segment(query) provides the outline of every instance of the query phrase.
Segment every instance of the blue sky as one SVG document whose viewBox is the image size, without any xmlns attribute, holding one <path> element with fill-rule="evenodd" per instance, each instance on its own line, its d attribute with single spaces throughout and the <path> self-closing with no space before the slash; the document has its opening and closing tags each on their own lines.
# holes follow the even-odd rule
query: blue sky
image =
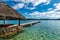
<svg viewBox="0 0 60 40">
<path fill-rule="evenodd" d="M 1 0 L 5 2 L 10 6 L 20 13 L 27 18 L 33 18 L 37 19 L 44 18 L 52 19 L 56 19 L 60 18 L 60 0 L 56 1 L 58 0 Z"/>
</svg>

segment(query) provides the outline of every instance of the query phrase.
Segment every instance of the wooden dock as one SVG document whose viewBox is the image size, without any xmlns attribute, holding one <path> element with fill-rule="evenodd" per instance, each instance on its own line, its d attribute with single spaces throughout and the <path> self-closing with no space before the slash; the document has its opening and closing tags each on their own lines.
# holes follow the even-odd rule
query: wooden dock
<svg viewBox="0 0 60 40">
<path fill-rule="evenodd" d="M 40 21 L 31 21 L 33 22 L 29 22 L 21 24 L 20 25 L 24 27 L 29 26 L 31 26 L 35 24 L 40 23 Z M 11 25 L 14 26 L 18 26 L 18 24 L 16 25 Z"/>
<path fill-rule="evenodd" d="M 0 28 L 1 29 L 0 32 L 0 37 L 6 38 L 15 34 L 20 32 L 21 30 L 22 32 L 23 27 L 35 25 L 33 24 L 41 23 L 38 21 L 33 21 L 31 22 L 26 23 L 22 24 L 18 25 L 20 26 L 16 25 L 12 25 L 7 27 Z"/>
<path fill-rule="evenodd" d="M 40 21 L 33 21 L 31 22 L 26 23 L 20 25 L 24 26 L 22 27 L 31 26 L 35 24 L 40 23 Z"/>
</svg>

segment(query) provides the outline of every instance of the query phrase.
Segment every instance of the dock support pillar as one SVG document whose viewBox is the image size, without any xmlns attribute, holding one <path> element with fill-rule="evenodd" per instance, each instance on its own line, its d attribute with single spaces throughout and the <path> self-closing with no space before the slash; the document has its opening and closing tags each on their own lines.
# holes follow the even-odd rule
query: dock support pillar
<svg viewBox="0 0 60 40">
<path fill-rule="evenodd" d="M 24 18 L 24 23 L 26 23 L 26 20 Z"/>
<path fill-rule="evenodd" d="M 20 18 L 18 21 L 18 27 L 20 24 Z"/>
<path fill-rule="evenodd" d="M 3 22 L 3 23 L 5 26 L 5 22 L 7 18 L 6 17 L 5 15 Z"/>
<path fill-rule="evenodd" d="M 5 19 L 3 22 L 4 26 L 5 24 Z"/>
<path fill-rule="evenodd" d="M 32 22 L 31 25 L 32 27 Z"/>
</svg>

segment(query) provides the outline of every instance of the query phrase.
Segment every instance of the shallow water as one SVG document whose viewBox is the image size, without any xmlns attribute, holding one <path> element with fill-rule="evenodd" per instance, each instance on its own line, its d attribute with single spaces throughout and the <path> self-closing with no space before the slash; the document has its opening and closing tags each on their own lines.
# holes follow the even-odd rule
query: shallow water
<svg viewBox="0 0 60 40">
<path fill-rule="evenodd" d="M 23 32 L 22 32 L 15 36 L 9 39 L 2 39 L 5 40 L 60 40 L 60 20 L 39 20 L 41 23 L 36 24 L 31 26 L 25 27 L 23 28 Z"/>
</svg>

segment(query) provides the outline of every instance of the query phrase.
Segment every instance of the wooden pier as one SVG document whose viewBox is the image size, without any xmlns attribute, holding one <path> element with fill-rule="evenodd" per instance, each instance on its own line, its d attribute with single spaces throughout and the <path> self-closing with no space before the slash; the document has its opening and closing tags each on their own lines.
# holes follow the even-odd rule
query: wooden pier
<svg viewBox="0 0 60 40">
<path fill-rule="evenodd" d="M 6 38 L 15 34 L 23 30 L 23 27 L 31 26 L 35 24 L 40 23 L 39 21 L 32 21 L 34 22 L 23 23 L 25 24 L 20 24 L 20 25 L 19 27 L 17 23 L 17 25 L 13 25 L 6 27 L 0 28 L 1 29 L 0 32 L 0 37 Z"/>
<path fill-rule="evenodd" d="M 26 23 L 20 25 L 24 26 L 22 27 L 31 26 L 35 24 L 40 23 L 40 21 L 33 21 L 31 22 Z"/>
<path fill-rule="evenodd" d="M 31 26 L 35 24 L 40 23 L 40 21 L 31 21 L 33 22 L 29 22 L 21 24 L 20 25 L 24 27 Z M 13 26 L 17 26 L 18 24 L 17 25 L 13 25 Z"/>
</svg>

